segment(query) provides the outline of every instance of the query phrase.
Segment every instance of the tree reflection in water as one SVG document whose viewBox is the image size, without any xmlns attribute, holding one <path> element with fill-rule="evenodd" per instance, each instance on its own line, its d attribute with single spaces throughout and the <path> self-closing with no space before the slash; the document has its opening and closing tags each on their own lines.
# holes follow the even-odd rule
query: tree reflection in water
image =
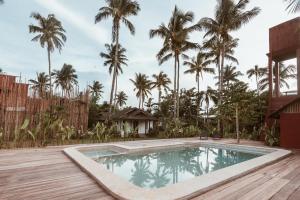
<svg viewBox="0 0 300 200">
<path fill-rule="evenodd" d="M 219 149 L 211 147 L 192 147 L 188 148 L 184 148 L 164 150 L 148 154 L 144 153 L 123 155 L 119 155 L 102 158 L 97 161 L 105 165 L 107 169 L 125 178 L 136 185 L 145 188 L 158 188 L 194 177 L 198 176 L 244 161 L 258 156 L 259 155 L 250 154 L 231 150 Z"/>
</svg>

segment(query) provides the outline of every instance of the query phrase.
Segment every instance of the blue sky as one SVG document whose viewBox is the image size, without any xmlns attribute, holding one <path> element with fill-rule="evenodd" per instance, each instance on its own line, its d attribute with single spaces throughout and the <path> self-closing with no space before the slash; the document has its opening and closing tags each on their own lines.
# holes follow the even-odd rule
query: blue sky
<svg viewBox="0 0 300 200">
<path fill-rule="evenodd" d="M 98 80 L 104 84 L 105 88 L 104 100 L 109 100 L 111 78 L 108 73 L 108 69 L 103 66 L 103 60 L 99 57 L 99 53 L 104 50 L 104 44 L 111 42 L 111 20 L 94 25 L 94 17 L 100 7 L 104 6 L 104 0 L 6 0 L 4 4 L 0 6 L 0 67 L 8 74 L 18 75 L 21 73 L 24 80 L 35 78 L 36 72 L 48 71 L 46 48 L 42 49 L 39 44 L 31 41 L 33 36 L 28 31 L 28 25 L 35 22 L 29 17 L 32 12 L 40 12 L 43 16 L 53 12 L 62 23 L 67 32 L 68 39 L 61 53 L 55 52 L 52 57 L 53 69 L 61 68 L 64 63 L 73 64 L 79 76 L 80 88 L 83 88 L 94 80 Z M 139 0 L 141 11 L 138 16 L 130 18 L 136 28 L 136 36 L 131 36 L 125 26 L 121 27 L 120 39 L 121 43 L 127 50 L 127 55 L 129 59 L 128 67 L 124 67 L 124 73 L 119 78 L 119 91 L 124 90 L 129 97 L 128 105 L 136 106 L 137 102 L 132 84 L 129 80 L 137 72 L 146 73 L 149 77 L 162 70 L 173 78 L 173 61 L 168 62 L 159 67 L 155 55 L 161 47 L 161 39 L 149 39 L 149 30 L 157 27 L 162 22 L 167 22 L 175 5 L 185 11 L 189 10 L 195 12 L 195 22 L 204 17 L 213 17 L 216 0 Z M 240 30 L 232 34 L 240 39 L 235 55 L 239 61 L 238 69 L 244 73 L 253 65 L 266 66 L 267 62 L 268 42 L 268 28 L 298 16 L 294 14 L 288 14 L 285 10 L 286 5 L 280 0 L 251 0 L 248 9 L 257 6 L 262 9 L 261 14 Z M 194 76 L 181 74 L 181 87 L 190 88 L 196 86 Z M 205 89 L 208 85 L 214 86 L 215 82 L 212 75 L 207 75 L 201 82 L 201 88 Z M 203 33 L 196 33 L 191 36 L 192 41 L 201 43 L 203 39 Z M 243 80 L 249 83 L 252 88 L 255 84 L 244 75 Z M 153 97 L 157 98 L 157 91 L 153 90 Z M 295 82 L 291 82 L 292 86 L 295 87 Z M 187 69 L 183 66 L 181 72 Z M 196 52 L 191 52 L 192 57 Z M 294 59 L 290 62 L 295 63 Z"/>
</svg>

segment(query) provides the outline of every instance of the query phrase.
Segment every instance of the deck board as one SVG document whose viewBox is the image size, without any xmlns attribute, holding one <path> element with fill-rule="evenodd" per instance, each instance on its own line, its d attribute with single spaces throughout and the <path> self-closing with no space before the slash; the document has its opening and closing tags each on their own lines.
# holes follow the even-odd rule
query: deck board
<svg viewBox="0 0 300 200">
<path fill-rule="evenodd" d="M 65 147 L 48 147 L 50 148 L 10 150 L 0 150 L 0 200 L 38 200 L 42 199 L 61 200 L 109 200 L 114 199 L 110 195 L 76 165 L 66 156 L 60 151 Z M 293 200 L 300 200 L 300 151 L 295 151 L 293 155 L 271 165 L 265 167 L 250 174 L 225 184 L 194 198 L 194 200 L 207 199 L 215 200 L 252 199 L 263 199 L 282 200 L 286 199 Z M 251 145 L 263 145 L 259 143 L 246 141 L 242 144 Z M 232 143 L 234 140 L 226 140 L 227 143 Z"/>
</svg>

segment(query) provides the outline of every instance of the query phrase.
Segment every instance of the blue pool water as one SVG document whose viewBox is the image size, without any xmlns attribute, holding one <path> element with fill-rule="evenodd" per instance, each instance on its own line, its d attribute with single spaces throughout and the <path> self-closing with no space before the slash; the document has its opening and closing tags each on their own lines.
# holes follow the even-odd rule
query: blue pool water
<svg viewBox="0 0 300 200">
<path fill-rule="evenodd" d="M 261 156 L 263 154 L 244 152 L 233 150 L 202 146 L 200 147 L 194 147 L 176 148 L 165 150 L 159 150 L 154 152 L 119 155 L 112 155 L 116 152 L 110 152 L 100 153 L 104 150 L 99 150 L 99 152 L 82 152 L 87 156 L 92 158 L 117 175 L 122 177 L 129 181 L 135 185 L 144 188 L 158 188 L 173 184 L 205 174 L 223 168 L 245 161 Z"/>
</svg>

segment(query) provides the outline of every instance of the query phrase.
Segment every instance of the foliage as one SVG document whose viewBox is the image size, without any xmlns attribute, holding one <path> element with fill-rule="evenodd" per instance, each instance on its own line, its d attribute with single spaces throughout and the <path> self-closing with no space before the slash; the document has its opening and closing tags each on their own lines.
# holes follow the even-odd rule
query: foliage
<svg viewBox="0 0 300 200">
<path fill-rule="evenodd" d="M 130 79 L 130 80 L 134 85 L 134 91 L 136 91 L 136 96 L 139 100 L 139 108 L 142 108 L 143 105 L 146 97 L 151 94 L 151 82 L 145 74 L 137 73 L 135 75 L 135 79 Z"/>
<path fill-rule="evenodd" d="M 279 144 L 279 132 L 276 121 L 275 121 L 271 127 L 272 128 L 265 127 L 265 143 L 270 146 L 278 146 Z"/>
</svg>

